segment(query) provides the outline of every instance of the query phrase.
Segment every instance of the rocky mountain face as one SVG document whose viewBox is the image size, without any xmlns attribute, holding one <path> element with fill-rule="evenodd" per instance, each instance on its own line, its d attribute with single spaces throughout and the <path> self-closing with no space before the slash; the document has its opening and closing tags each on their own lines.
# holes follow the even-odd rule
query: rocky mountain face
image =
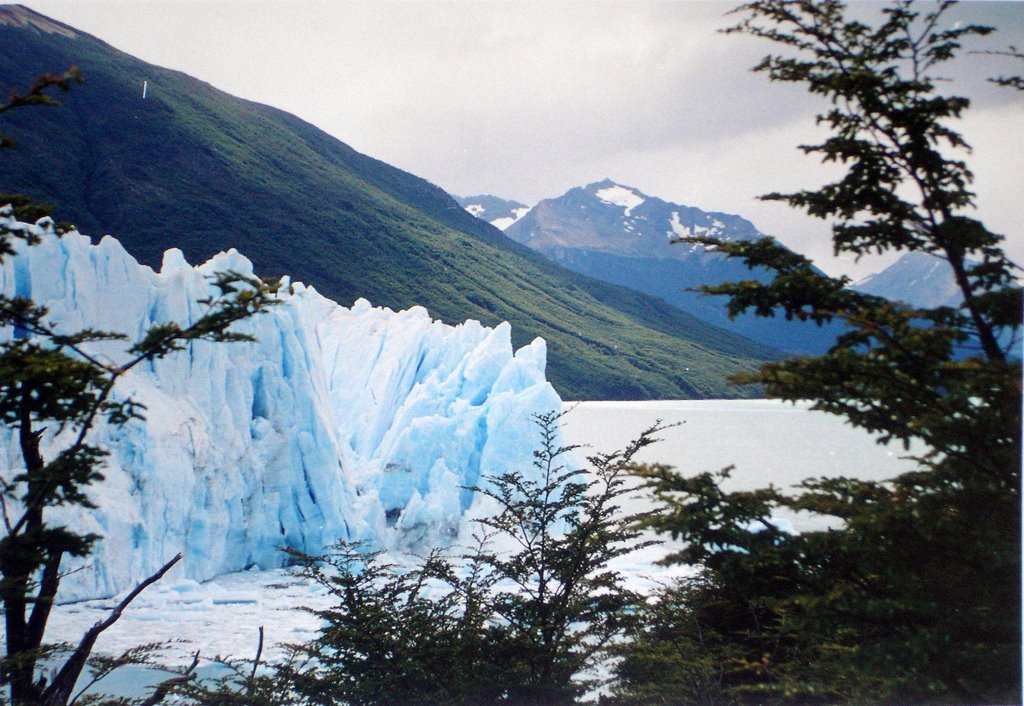
<svg viewBox="0 0 1024 706">
<path fill-rule="evenodd" d="M 615 284 L 630 287 L 659 298 L 696 317 L 766 345 L 794 353 L 815 353 L 825 351 L 834 339 L 835 328 L 819 328 L 781 319 L 762 319 L 749 315 L 730 320 L 726 312 L 724 299 L 704 296 L 692 289 L 733 280 L 767 277 L 767 273 L 748 270 L 745 266 L 699 245 L 673 242 L 681 237 L 705 235 L 725 239 L 747 240 L 764 237 L 751 222 L 737 215 L 706 211 L 649 196 L 633 188 L 606 180 L 573 189 L 557 198 L 543 200 L 506 229 L 505 234 L 566 268 Z"/>
<path fill-rule="evenodd" d="M 605 180 L 570 190 L 559 198 L 543 200 L 505 231 L 508 236 L 538 251 L 549 255 L 564 249 L 584 249 L 627 257 L 672 259 L 686 261 L 694 253 L 705 253 L 701 246 L 672 244 L 672 239 L 693 235 L 705 235 L 727 239 L 752 239 L 762 236 L 750 222 L 736 215 L 706 212 L 699 209 L 671 203 L 643 194 L 636 189 Z"/>
<path fill-rule="evenodd" d="M 855 290 L 922 308 L 933 308 L 941 306 L 958 306 L 963 300 L 962 294 L 957 286 L 951 270 L 943 260 L 927 253 L 910 252 L 882 271 L 864 278 L 854 285 Z"/>
</svg>

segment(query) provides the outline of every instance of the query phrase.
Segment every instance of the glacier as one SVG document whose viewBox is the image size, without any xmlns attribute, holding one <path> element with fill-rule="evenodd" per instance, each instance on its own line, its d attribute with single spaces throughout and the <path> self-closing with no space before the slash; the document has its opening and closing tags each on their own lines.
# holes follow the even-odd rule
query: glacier
<svg viewBox="0 0 1024 706">
<path fill-rule="evenodd" d="M 49 515 L 77 530 L 102 535 L 93 555 L 80 562 L 65 561 L 61 601 L 112 596 L 148 576 L 179 551 L 185 555 L 174 576 L 200 581 L 247 568 L 275 568 L 287 562 L 282 546 L 314 554 L 337 540 L 363 541 L 387 550 L 413 549 L 468 537 L 469 518 L 490 512 L 485 499 L 465 490 L 485 476 L 530 468 L 538 435 L 532 416 L 560 409 L 562 402 L 544 375 L 547 348 L 541 338 L 513 352 L 509 323 L 490 328 L 471 320 L 455 327 L 432 319 L 423 307 L 397 312 L 360 300 L 347 309 L 300 283 L 289 283 L 279 296 L 284 302 L 232 329 L 254 336 L 255 342 L 191 344 L 188 349 L 129 372 L 115 390 L 146 405 L 145 418 L 117 428 L 99 424 L 89 439 L 111 452 L 102 469 L 105 479 L 89 489 L 98 510 L 56 509 Z M 96 244 L 75 231 L 57 237 L 48 218 L 33 225 L 16 223 L 8 208 L 0 211 L 0 223 L 37 232 L 42 242 L 30 247 L 20 242 L 0 267 L 0 293 L 30 297 L 46 308 L 63 333 L 88 327 L 124 333 L 136 340 L 150 325 L 171 321 L 186 325 L 203 313 L 197 301 L 213 293 L 209 277 L 218 270 L 252 274 L 252 264 L 234 249 L 193 268 L 178 249 L 167 250 L 159 271 L 140 265 L 109 235 Z M 16 429 L 0 429 L 0 453 L 10 469 L 21 468 Z M 114 359 L 123 354 L 124 342 L 96 344 L 93 351 Z M 61 439 L 48 430 L 43 451 L 60 448 Z"/>
</svg>

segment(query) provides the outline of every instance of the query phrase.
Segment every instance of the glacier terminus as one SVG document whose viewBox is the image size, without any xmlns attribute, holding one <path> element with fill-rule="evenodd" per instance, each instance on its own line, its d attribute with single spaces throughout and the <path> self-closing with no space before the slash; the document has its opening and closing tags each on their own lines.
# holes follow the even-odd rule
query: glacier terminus
<svg viewBox="0 0 1024 706">
<path fill-rule="evenodd" d="M 119 428 L 97 425 L 90 439 L 110 452 L 102 471 L 106 479 L 88 488 L 97 510 L 54 509 L 53 520 L 103 537 L 90 557 L 65 563 L 61 600 L 115 595 L 156 570 L 178 551 L 185 555 L 178 575 L 199 581 L 246 568 L 274 568 L 287 562 L 283 547 L 314 553 L 339 540 L 363 541 L 383 549 L 400 549 L 453 541 L 471 525 L 466 518 L 490 511 L 466 487 L 514 468 L 529 469 L 537 436 L 532 416 L 561 408 L 561 400 L 544 375 L 547 348 L 541 338 L 513 352 L 509 323 L 490 328 L 471 320 L 455 327 L 432 319 L 423 307 L 397 312 L 359 300 L 349 309 L 321 296 L 314 288 L 285 281 L 280 304 L 232 329 L 253 336 L 254 342 L 193 343 L 185 350 L 131 371 L 118 384 L 117 393 L 145 404 L 144 417 Z M 222 270 L 252 275 L 252 263 L 233 249 L 193 268 L 176 248 L 166 252 L 159 272 L 138 264 L 112 236 L 95 243 L 75 231 L 57 237 L 48 218 L 30 227 L 42 238 L 36 246 L 19 243 L 0 269 L 0 292 L 27 297 L 50 310 L 50 319 L 68 333 L 88 327 L 125 334 L 134 341 L 151 325 L 174 321 L 184 326 L 202 314 L 198 301 L 212 294 L 209 275 Z M 16 429 L 0 433 L 0 450 L 9 470 L 21 467 Z M 126 345 L 124 341 L 94 344 L 91 351 L 116 361 Z M 62 447 L 57 429 L 44 436 L 43 451 Z M 15 225 L 9 208 L 0 217 L 9 226 Z"/>
</svg>

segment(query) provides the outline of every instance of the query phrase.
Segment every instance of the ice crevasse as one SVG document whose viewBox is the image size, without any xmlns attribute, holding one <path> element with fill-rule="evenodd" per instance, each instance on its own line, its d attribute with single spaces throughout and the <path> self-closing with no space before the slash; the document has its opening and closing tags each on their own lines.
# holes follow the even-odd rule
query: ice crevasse
<svg viewBox="0 0 1024 706">
<path fill-rule="evenodd" d="M 432 319 L 422 307 L 396 312 L 360 300 L 348 309 L 297 283 L 280 293 L 283 302 L 233 328 L 254 337 L 255 342 L 197 343 L 152 364 L 136 367 L 120 381 L 116 391 L 146 405 L 145 418 L 117 428 L 100 423 L 89 438 L 111 452 L 102 469 L 105 479 L 89 490 L 98 510 L 55 510 L 49 517 L 103 537 L 81 571 L 70 574 L 62 583 L 61 599 L 114 595 L 153 572 L 179 551 L 185 555 L 177 574 L 199 580 L 250 567 L 273 568 L 285 562 L 282 546 L 314 553 L 339 539 L 362 540 L 390 549 L 454 542 L 473 514 L 486 512 L 485 499 L 465 490 L 483 476 L 530 468 L 538 436 L 532 416 L 560 408 L 561 401 L 544 376 L 546 349 L 541 338 L 513 353 L 508 323 L 490 328 L 472 320 L 454 327 Z M 113 237 L 95 244 L 75 231 L 57 238 L 46 220 L 32 226 L 43 238 L 31 248 L 20 242 L 0 267 L 0 292 L 25 296 L 47 307 L 62 333 L 89 327 L 138 337 L 152 324 L 173 321 L 185 326 L 203 314 L 199 300 L 213 293 L 209 277 L 218 270 L 252 274 L 252 264 L 233 249 L 193 268 L 176 249 L 166 251 L 159 273 L 137 263 Z M 8 476 L 21 466 L 16 430 L 0 430 L 0 448 Z M 96 351 L 116 360 L 126 346 L 122 343 L 95 345 Z M 61 446 L 48 429 L 43 442 L 44 454 Z M 0 224 L 15 225 L 9 211 L 0 211 Z M 64 570 L 74 569 L 77 562 L 65 560 Z"/>
</svg>

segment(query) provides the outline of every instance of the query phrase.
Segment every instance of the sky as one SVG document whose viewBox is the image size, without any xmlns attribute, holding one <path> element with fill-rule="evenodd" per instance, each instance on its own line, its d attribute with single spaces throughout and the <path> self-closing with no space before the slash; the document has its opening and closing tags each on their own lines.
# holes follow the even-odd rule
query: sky
<svg viewBox="0 0 1024 706">
<path fill-rule="evenodd" d="M 362 152 L 414 173 L 459 196 L 487 193 L 532 204 L 606 177 L 664 200 L 748 217 L 761 230 L 815 259 L 827 272 L 861 278 L 892 260 L 832 260 L 828 225 L 781 205 L 757 200 L 762 193 L 812 188 L 838 175 L 796 148 L 822 137 L 813 120 L 819 105 L 798 86 L 772 83 L 750 69 L 772 46 L 753 37 L 721 34 L 734 3 L 712 1 L 460 0 L 350 1 L 270 0 L 22 0 L 29 7 L 93 35 L 141 59 L 190 74 L 232 94 L 290 111 Z M 1007 236 L 1007 249 L 1017 262 L 1024 261 L 1024 95 L 989 85 L 984 77 L 1023 71 L 1004 58 L 970 53 L 949 71 L 949 91 L 971 96 L 974 105 L 959 126 L 974 150 L 967 159 L 976 176 L 978 215 L 991 229 Z M 993 25 L 1000 29 L 979 48 L 1024 47 L 1024 2 L 975 1 L 955 7 L 956 18 Z M 869 15 L 881 5 L 859 2 L 853 11 Z"/>
</svg>

